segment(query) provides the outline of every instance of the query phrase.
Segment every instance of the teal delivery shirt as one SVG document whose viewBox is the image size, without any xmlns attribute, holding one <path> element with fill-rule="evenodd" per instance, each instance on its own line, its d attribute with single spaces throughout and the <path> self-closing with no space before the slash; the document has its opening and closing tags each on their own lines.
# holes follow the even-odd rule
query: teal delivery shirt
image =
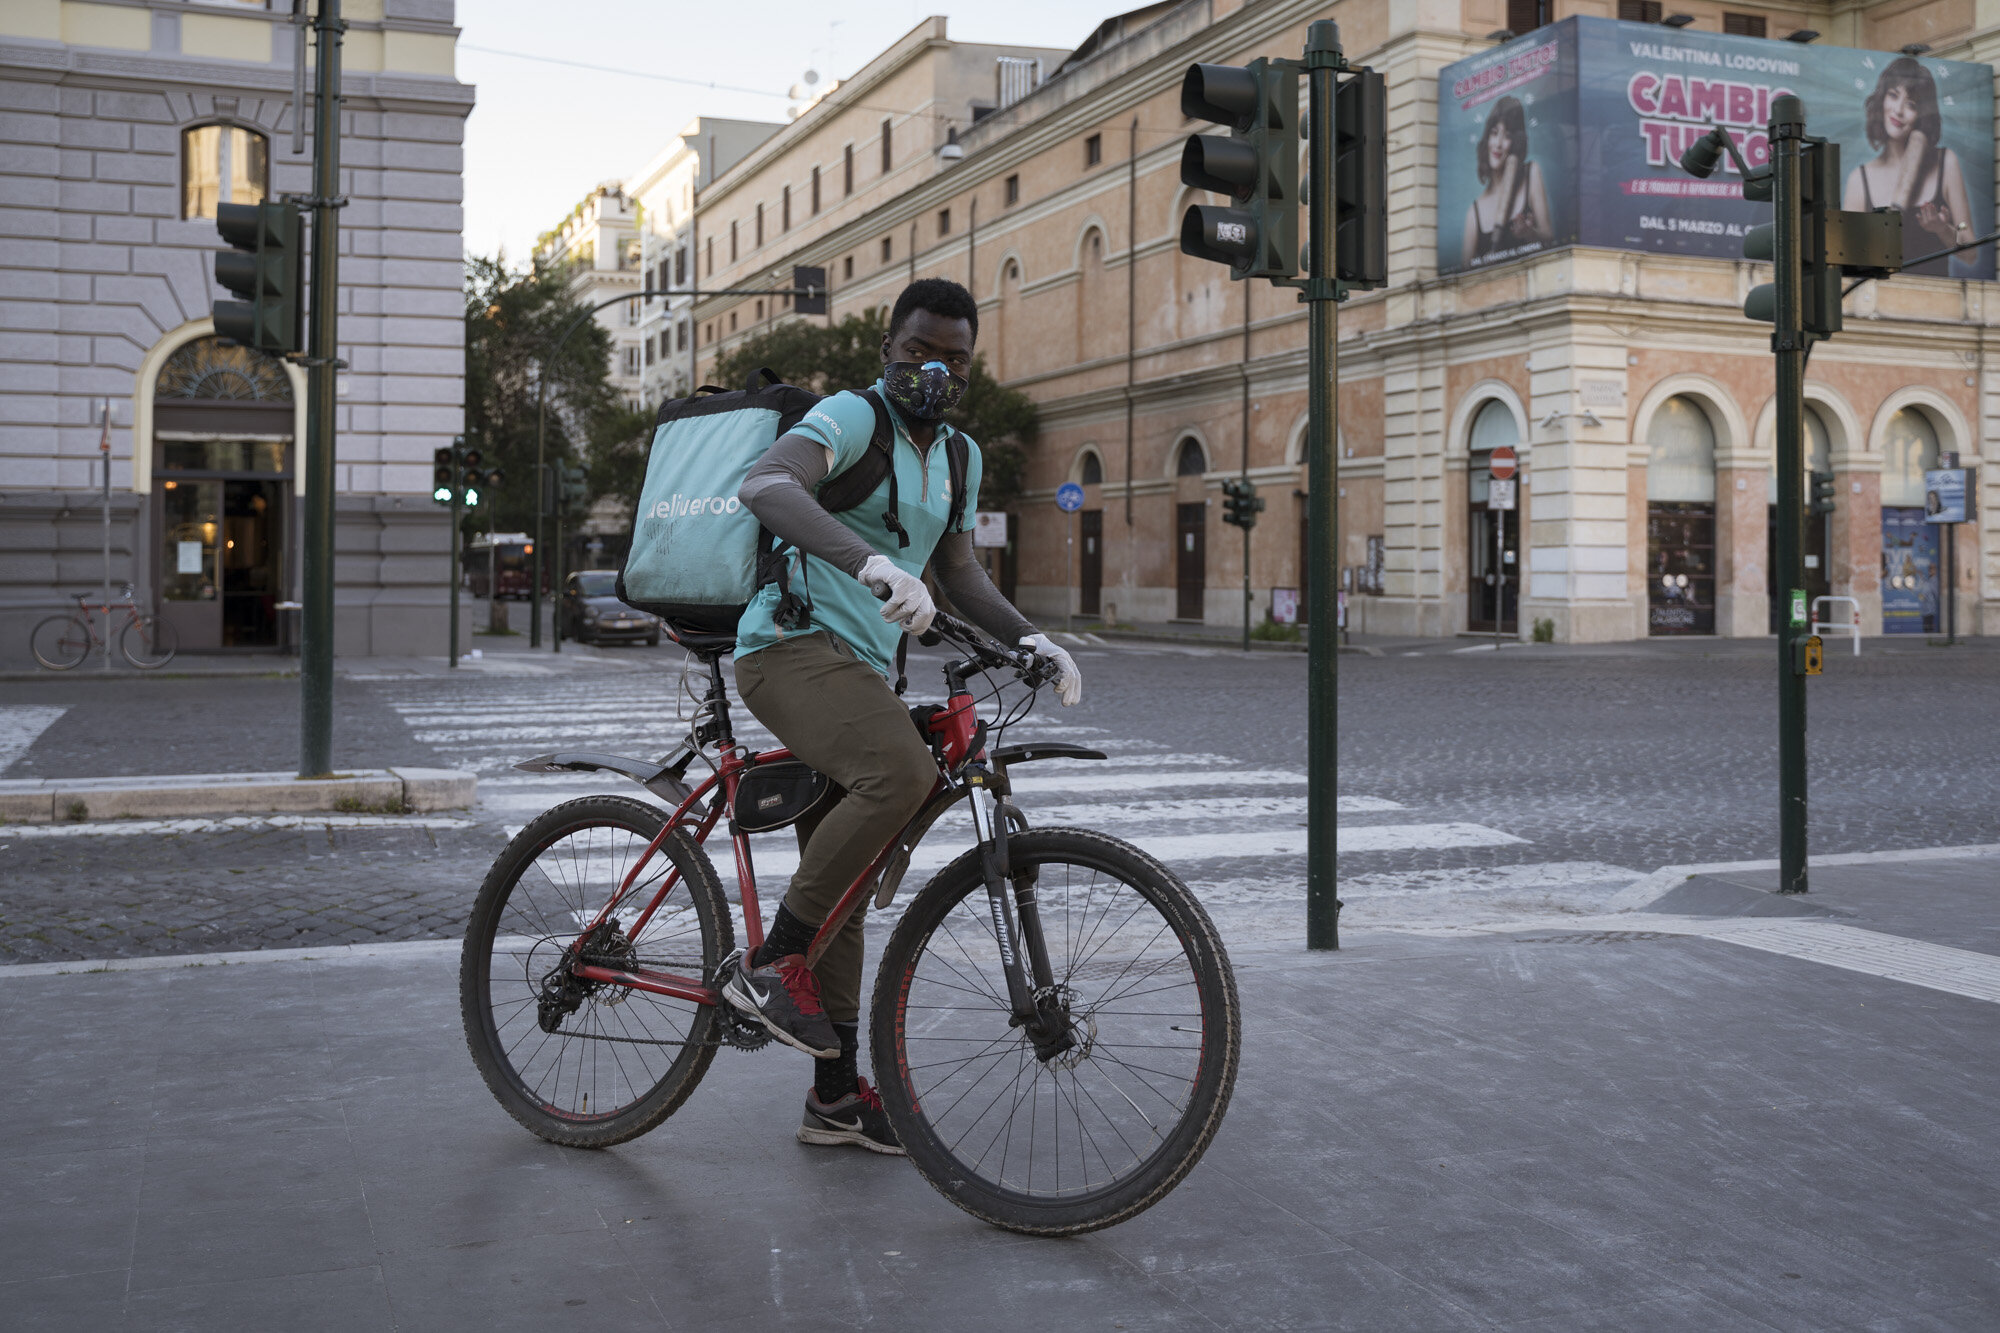
<svg viewBox="0 0 2000 1333">
<path fill-rule="evenodd" d="M 794 556 L 793 590 L 800 591 L 800 562 L 812 608 L 810 629 L 793 632 L 780 630 L 773 620 L 780 593 L 776 584 L 766 585 L 752 598 L 739 622 L 735 657 L 739 660 L 798 632 L 831 632 L 887 678 L 902 629 L 881 617 L 882 603 L 860 581 L 813 555 Z M 881 521 L 890 494 L 887 475 L 869 500 L 833 516 L 877 552 L 919 578 L 944 532 L 951 508 L 950 471 L 945 443 L 952 428 L 943 425 L 928 451 L 919 449 L 893 405 L 887 406 L 895 431 L 892 455 L 899 492 L 900 516 L 911 542 L 905 549 Z M 874 409 L 860 393 L 844 391 L 822 400 L 791 432 L 817 440 L 833 454 L 829 479 L 845 471 L 865 455 L 875 426 Z M 959 531 L 969 530 L 974 521 L 983 460 L 977 444 L 967 437 L 966 495 Z"/>
</svg>

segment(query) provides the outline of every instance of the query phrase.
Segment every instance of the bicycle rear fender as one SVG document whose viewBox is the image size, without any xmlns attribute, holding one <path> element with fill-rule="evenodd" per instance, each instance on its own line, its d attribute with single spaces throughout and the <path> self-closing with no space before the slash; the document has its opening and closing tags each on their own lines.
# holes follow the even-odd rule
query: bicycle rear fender
<svg viewBox="0 0 2000 1333">
<path fill-rule="evenodd" d="M 512 765 L 515 770 L 532 773 L 550 773 L 604 771 L 617 773 L 638 783 L 677 808 L 693 794 L 684 782 L 662 763 L 589 752 L 556 752 L 535 757 Z"/>
</svg>

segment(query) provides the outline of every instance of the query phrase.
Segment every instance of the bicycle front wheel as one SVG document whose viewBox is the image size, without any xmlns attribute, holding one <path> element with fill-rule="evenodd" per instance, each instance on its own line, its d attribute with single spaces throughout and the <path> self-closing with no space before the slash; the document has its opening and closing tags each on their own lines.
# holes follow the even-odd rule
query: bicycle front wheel
<svg viewBox="0 0 2000 1333">
<path fill-rule="evenodd" d="M 158 669 L 171 661 L 177 651 L 177 636 L 171 624 L 157 617 L 140 617 L 131 619 L 120 633 L 120 652 L 134 667 L 144 670 Z"/>
<path fill-rule="evenodd" d="M 69 670 L 84 661 L 90 651 L 92 637 L 88 626 L 79 617 L 68 615 L 54 615 L 37 624 L 31 635 L 31 652 L 41 667 L 52 670 Z"/>
<path fill-rule="evenodd" d="M 1043 1043 L 1012 1020 L 998 937 L 976 847 L 939 873 L 916 897 L 886 944 L 870 1019 L 874 1068 L 890 1119 L 918 1170 L 953 1203 L 994 1225 L 1035 1235 L 1066 1235 L 1113 1225 L 1151 1207 L 1186 1176 L 1212 1141 L 1231 1095 L 1239 1057 L 1240 1013 L 1233 975 L 1217 932 L 1193 894 L 1167 869 L 1128 843 L 1080 829 L 1042 829 L 1009 837 L 1009 855 L 1016 886 L 1031 882 L 1054 983 L 1050 999 L 1068 1024 L 1068 1043 Z M 1023 928 L 1017 899 L 1008 895 L 1017 937 Z"/>
<path fill-rule="evenodd" d="M 666 822 L 663 810 L 622 796 L 593 796 L 563 803 L 537 817 L 516 836 L 490 870 L 471 915 L 461 962 L 461 1006 L 469 1049 L 488 1087 L 512 1117 L 543 1139 L 567 1146 L 603 1148 L 647 1133 L 676 1111 L 708 1069 L 720 1034 L 714 1007 L 572 975 L 576 945 Z M 711 862 L 691 836 L 677 831 L 646 866 L 610 916 L 582 942 L 581 959 L 599 967 L 659 969 L 712 983 L 716 968 L 732 947 L 733 926 Z M 672 869 L 680 879 L 642 927 L 638 921 Z"/>
</svg>

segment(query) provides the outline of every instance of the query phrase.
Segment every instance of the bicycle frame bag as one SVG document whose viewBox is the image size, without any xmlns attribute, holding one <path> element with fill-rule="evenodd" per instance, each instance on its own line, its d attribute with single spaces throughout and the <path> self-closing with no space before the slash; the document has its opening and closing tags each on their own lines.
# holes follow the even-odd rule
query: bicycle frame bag
<svg viewBox="0 0 2000 1333">
<path fill-rule="evenodd" d="M 755 834 L 777 831 L 829 806 L 844 793 L 835 783 L 800 760 L 761 763 L 745 770 L 738 783 L 734 806 L 735 822 L 742 832 Z"/>
</svg>

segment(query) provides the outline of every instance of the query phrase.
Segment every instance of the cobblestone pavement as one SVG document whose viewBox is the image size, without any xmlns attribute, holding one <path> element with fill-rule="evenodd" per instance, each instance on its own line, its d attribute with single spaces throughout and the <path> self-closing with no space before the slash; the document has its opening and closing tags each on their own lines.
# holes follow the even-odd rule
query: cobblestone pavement
<svg viewBox="0 0 2000 1333">
<path fill-rule="evenodd" d="M 1594 912 L 1611 893 L 1658 866 L 1775 856 L 1774 652 L 1767 644 L 1673 643 L 1577 650 L 1425 651 L 1419 656 L 1342 656 L 1342 886 L 1348 927 L 1431 925 Z M 490 863 L 515 828 L 563 798 L 624 783 L 521 776 L 508 765 L 535 752 L 570 746 L 657 757 L 685 728 L 672 703 L 677 654 L 634 656 L 660 669 L 608 671 L 580 663 L 550 673 L 342 681 L 336 757 L 355 766 L 403 762 L 471 767 L 481 775 L 481 804 L 462 828 L 233 829 L 154 836 L 36 836 L 0 829 L 0 961 L 30 961 L 454 936 Z M 1113 756 L 1106 764 L 1050 763 L 1023 769 L 1023 804 L 1036 822 L 1100 827 L 1155 851 L 1195 887 L 1232 937 L 1296 939 L 1302 931 L 1305 770 L 1304 657 L 1175 644 L 1076 648 L 1087 682 L 1084 705 L 1061 711 L 1048 700 L 1016 734 L 1096 745 Z M 1989 742 L 2000 708 L 2000 650 L 1990 641 L 1955 650 L 1871 646 L 1862 658 L 1838 657 L 1812 688 L 1811 837 L 1816 854 L 2000 841 L 2000 749 Z M 144 758 L 171 755 L 177 769 L 286 768 L 295 738 L 295 682 L 151 682 L 11 691 L 6 707 L 65 708 L 5 771 L 8 776 L 164 771 Z M 779 884 L 795 856 L 784 833 L 759 849 L 759 879 Z M 950 829 L 919 850 L 912 886 L 956 851 Z M 917 652 L 910 663 L 913 701 L 936 690 L 938 654 Z M 767 741 L 740 712 L 740 733 L 754 744 Z"/>
</svg>

